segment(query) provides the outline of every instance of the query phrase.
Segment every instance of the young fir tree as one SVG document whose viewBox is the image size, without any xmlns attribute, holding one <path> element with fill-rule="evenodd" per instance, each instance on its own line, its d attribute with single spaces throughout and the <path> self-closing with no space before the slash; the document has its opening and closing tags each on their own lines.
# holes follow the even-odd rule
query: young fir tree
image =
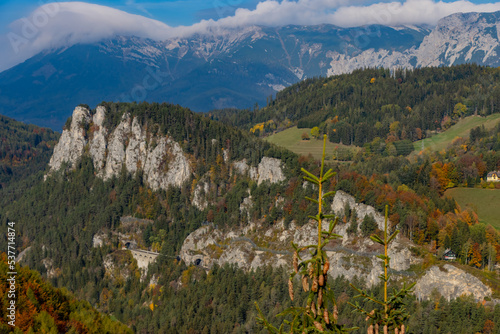
<svg viewBox="0 0 500 334">
<path fill-rule="evenodd" d="M 335 175 L 331 169 L 324 173 L 324 166 L 326 139 L 326 134 L 324 139 L 320 173 L 319 178 L 303 168 L 302 171 L 305 175 L 303 179 L 318 186 L 318 195 L 317 199 L 305 197 L 310 201 L 318 205 L 318 215 L 308 217 L 318 222 L 317 228 L 318 238 L 316 244 L 300 247 L 292 242 L 292 246 L 295 250 L 293 257 L 293 271 L 290 275 L 289 283 L 289 294 L 292 302 L 294 298 L 293 278 L 300 274 L 303 290 L 309 294 L 305 306 L 292 306 L 277 316 L 291 316 L 291 321 L 285 320 L 278 329 L 270 324 L 264 317 L 256 302 L 256 306 L 259 314 L 256 320 L 271 333 L 283 333 L 287 327 L 286 331 L 290 333 L 346 333 L 358 328 L 346 328 L 338 323 L 338 311 L 334 294 L 327 281 L 327 274 L 330 265 L 324 247 L 330 240 L 341 237 L 333 232 L 337 220 L 335 216 L 322 213 L 325 199 L 333 195 L 333 191 L 323 194 L 324 183 Z M 330 220 L 328 231 L 323 231 L 322 226 L 326 219 Z M 309 251 L 310 258 L 306 260 L 302 258 L 302 253 Z"/>
<path fill-rule="evenodd" d="M 371 301 L 383 307 L 384 308 L 376 309 L 370 311 L 363 308 L 357 303 L 355 304 L 349 303 L 356 311 L 366 315 L 366 319 L 369 323 L 367 334 L 378 334 L 381 328 L 384 334 L 394 331 L 395 334 L 405 334 L 405 328 L 404 322 L 409 318 L 409 314 L 406 309 L 404 301 L 405 297 L 409 295 L 415 283 L 407 287 L 404 284 L 402 289 L 398 291 L 394 289 L 391 295 L 388 297 L 388 282 L 390 278 L 388 272 L 390 264 L 390 258 L 388 255 L 388 249 L 389 245 L 395 238 L 399 232 L 397 229 L 390 237 L 387 236 L 388 206 L 385 206 L 385 212 L 384 240 L 376 235 L 370 235 L 372 240 L 384 246 L 384 254 L 378 256 L 383 262 L 384 274 L 379 276 L 384 284 L 384 299 L 380 300 L 374 297 L 373 294 L 369 295 L 365 290 L 358 289 L 354 285 L 349 284 L 360 294 L 354 298 L 362 297 L 367 301 Z"/>
</svg>

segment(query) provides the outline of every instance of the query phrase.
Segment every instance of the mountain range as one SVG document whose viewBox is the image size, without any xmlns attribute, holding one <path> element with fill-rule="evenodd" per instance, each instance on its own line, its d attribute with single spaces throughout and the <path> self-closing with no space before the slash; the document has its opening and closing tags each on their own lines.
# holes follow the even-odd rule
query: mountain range
<svg viewBox="0 0 500 334">
<path fill-rule="evenodd" d="M 409 69 L 430 66 L 448 66 L 471 62 L 489 66 L 500 66 L 498 28 L 500 24 L 500 12 L 455 14 L 441 19 L 435 27 L 423 26 L 390 27 L 377 25 L 352 28 L 340 28 L 332 25 L 271 27 L 253 26 L 235 29 L 227 29 L 202 35 L 158 41 L 130 36 L 121 36 L 91 44 L 79 44 L 57 50 L 47 50 L 0 74 L 0 113 L 19 120 L 60 130 L 75 104 L 87 103 L 93 107 L 103 101 L 164 101 L 180 104 L 200 112 L 225 108 L 250 108 L 265 104 L 270 96 L 290 85 L 306 78 L 335 75 L 366 67 L 405 68 Z"/>
</svg>

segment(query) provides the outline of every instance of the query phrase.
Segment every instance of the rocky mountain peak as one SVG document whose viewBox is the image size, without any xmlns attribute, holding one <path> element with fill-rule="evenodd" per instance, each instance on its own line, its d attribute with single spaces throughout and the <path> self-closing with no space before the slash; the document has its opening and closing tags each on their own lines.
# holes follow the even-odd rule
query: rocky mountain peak
<svg viewBox="0 0 500 334">
<path fill-rule="evenodd" d="M 136 118 L 124 113 L 119 123 L 111 132 L 105 127 L 106 111 L 105 107 L 97 106 L 95 114 L 91 115 L 90 111 L 84 107 L 76 107 L 73 113 L 71 127 L 64 130 L 58 143 L 54 148 L 54 152 L 49 164 L 50 168 L 49 174 L 61 168 L 64 162 L 73 168 L 84 154 L 87 147 L 95 169 L 98 176 L 104 179 L 108 179 L 119 174 L 124 166 L 129 173 L 135 173 L 140 169 L 144 171 L 144 181 L 153 189 L 166 189 L 170 186 L 179 186 L 190 178 L 192 169 L 189 159 L 184 153 L 179 144 L 167 136 L 162 136 L 155 133 L 149 133 L 146 128 L 142 127 Z"/>
</svg>

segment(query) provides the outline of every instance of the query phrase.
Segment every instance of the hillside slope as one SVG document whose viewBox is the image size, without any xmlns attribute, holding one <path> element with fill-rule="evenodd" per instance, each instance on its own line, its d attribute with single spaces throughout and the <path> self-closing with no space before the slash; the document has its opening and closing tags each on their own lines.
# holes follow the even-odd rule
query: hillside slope
<svg viewBox="0 0 500 334">
<path fill-rule="evenodd" d="M 0 188 L 5 187 L 11 182 L 24 178 L 31 174 L 44 170 L 51 156 L 53 147 L 57 142 L 59 134 L 47 128 L 41 128 L 37 126 L 24 124 L 4 116 L 0 114 Z"/>
<path fill-rule="evenodd" d="M 211 113 L 212 118 L 243 128 L 248 129 L 257 124 L 263 124 L 261 134 L 267 134 L 293 125 L 309 128 L 316 126 L 320 127 L 320 133 L 328 134 L 329 140 L 336 143 L 351 144 L 362 146 L 378 137 L 391 142 L 402 140 L 415 141 L 426 137 L 426 131 L 434 131 L 453 124 L 461 117 L 475 114 L 486 115 L 500 112 L 500 87 L 496 84 L 500 77 L 500 71 L 495 68 L 490 68 L 473 65 L 462 65 L 450 67 L 425 68 L 408 71 L 403 70 L 373 69 L 357 70 L 350 74 L 330 77 L 305 80 L 281 91 L 268 106 L 255 110 L 222 110 Z"/>
<path fill-rule="evenodd" d="M 158 332 L 174 328 L 181 331 L 230 332 L 235 330 L 257 331 L 252 301 L 258 301 L 266 315 L 274 317 L 288 301 L 284 270 L 265 267 L 279 262 L 288 264 L 286 244 L 298 233 L 303 242 L 314 237 L 308 216 L 314 213 L 314 207 L 303 198 L 313 196 L 314 189 L 299 177 L 301 167 L 319 173 L 317 162 L 277 147 L 243 131 L 209 119 L 178 106 L 166 104 L 103 103 L 94 110 L 82 105 L 75 108 L 54 150 L 43 179 L 39 174 L 30 178 L 32 182 L 14 201 L 0 196 L 0 221 L 16 221 L 18 251 L 26 250 L 23 262 L 38 271 L 58 287 L 65 287 L 103 312 L 111 314 L 137 332 Z M 481 237 L 473 220 L 463 220 L 474 216 L 456 209 L 454 201 L 441 199 L 436 189 L 428 186 L 430 168 L 403 165 L 394 173 L 414 182 L 406 185 L 392 177 L 390 183 L 385 171 L 378 174 L 367 164 L 367 175 L 341 168 L 337 176 L 324 186 L 349 200 L 335 206 L 347 244 L 332 245 L 330 256 L 345 272 L 376 277 L 374 250 L 369 241 L 361 243 L 360 231 L 378 231 L 381 211 L 388 204 L 391 224 L 401 229 L 401 234 L 424 246 L 441 236 L 437 221 L 446 223 L 450 219 L 451 242 L 460 246 L 469 235 Z M 157 252 L 155 261 L 147 268 L 124 246 Z M 339 291 L 345 292 L 344 300 L 353 295 L 344 281 L 337 279 Z M 353 320 L 347 307 L 340 310 L 347 322 Z M 363 256 L 351 258 L 348 253 L 357 247 Z M 377 164 L 379 168 L 397 166 L 397 161 Z M 208 230 L 198 242 L 194 236 Z M 6 247 L 5 240 L 0 239 L 0 247 Z M 405 254 L 413 252 L 403 245 Z M 207 254 L 213 261 L 204 261 Z M 426 252 L 419 248 L 413 253 Z"/>
<path fill-rule="evenodd" d="M 39 273 L 26 267 L 16 266 L 15 284 L 16 299 L 7 298 L 10 292 L 10 283 L 7 279 L 11 279 L 13 275 L 8 275 L 9 269 L 7 263 L 7 257 L 5 253 L 0 253 L 0 293 L 2 297 L 0 301 L 1 310 L 0 331 L 6 333 L 13 329 L 27 333 L 128 333 L 133 333 L 127 326 L 100 313 L 91 306 L 88 302 L 76 300 L 67 290 L 54 288 L 42 278 Z M 15 328 L 6 323 L 11 320 L 7 316 L 11 300 L 15 300 L 16 311 L 15 316 Z"/>
<path fill-rule="evenodd" d="M 470 135 L 470 130 L 476 127 L 484 126 L 488 130 L 494 128 L 500 121 L 500 113 L 496 113 L 485 117 L 470 116 L 462 119 L 448 129 L 443 132 L 433 135 L 429 138 L 414 142 L 414 147 L 416 151 L 420 151 L 422 148 L 434 151 L 439 151 L 444 149 L 456 139 L 459 138 L 468 138 Z"/>
<path fill-rule="evenodd" d="M 445 192 L 445 196 L 453 197 L 462 208 L 470 207 L 473 208 L 475 212 L 477 212 L 479 219 L 483 222 L 491 225 L 500 230 L 500 209 L 498 205 L 500 198 L 500 190 L 498 189 L 459 188 L 452 188 L 454 189 L 449 189 Z"/>
</svg>

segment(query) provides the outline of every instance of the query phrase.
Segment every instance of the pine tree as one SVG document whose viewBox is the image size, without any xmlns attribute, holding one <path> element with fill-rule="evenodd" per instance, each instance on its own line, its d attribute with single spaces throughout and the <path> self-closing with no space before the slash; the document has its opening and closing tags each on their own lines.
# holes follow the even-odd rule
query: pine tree
<svg viewBox="0 0 500 334">
<path fill-rule="evenodd" d="M 388 228 L 387 224 L 388 220 L 388 207 L 386 204 L 385 211 L 384 239 L 375 234 L 370 237 L 374 242 L 378 243 L 384 247 L 384 254 L 377 257 L 383 261 L 383 265 L 384 273 L 378 277 L 383 281 L 384 287 L 384 300 L 376 299 L 373 294 L 368 294 L 368 292 L 360 289 L 351 284 L 351 287 L 360 294 L 354 298 L 362 298 L 366 301 L 370 301 L 384 307 L 381 309 L 374 309 L 370 311 L 366 310 L 357 303 L 355 304 L 349 303 L 356 311 L 366 315 L 366 319 L 369 323 L 367 334 L 378 334 L 381 327 L 384 334 L 387 334 L 389 330 L 393 330 L 395 334 L 405 334 L 405 328 L 404 322 L 409 318 L 409 314 L 406 308 L 404 301 L 405 297 L 409 295 L 415 283 L 407 287 L 404 285 L 402 289 L 398 291 L 394 289 L 391 295 L 388 296 L 388 282 L 390 278 L 388 272 L 390 264 L 390 258 L 388 255 L 388 249 L 389 245 L 395 238 L 399 232 L 397 229 L 389 238 L 387 234 Z"/>
<path fill-rule="evenodd" d="M 271 333 L 283 333 L 286 324 L 290 329 L 289 333 L 312 333 L 316 332 L 327 333 L 346 333 L 358 328 L 346 328 L 338 323 L 338 310 L 334 294 L 327 281 L 327 277 L 330 264 L 323 248 L 330 240 L 342 237 L 332 232 L 338 221 L 335 215 L 323 214 L 324 199 L 334 195 L 334 191 L 323 193 L 324 183 L 336 174 L 331 169 L 324 173 L 324 167 L 326 140 L 326 135 L 324 135 L 323 152 L 319 178 L 303 168 L 304 180 L 318 186 L 318 195 L 317 199 L 306 197 L 306 199 L 318 205 L 318 215 L 308 217 L 317 222 L 318 239 L 317 244 L 300 247 L 292 242 L 292 246 L 295 251 L 293 257 L 293 269 L 288 282 L 289 298 L 294 301 L 294 293 L 293 280 L 296 275 L 300 275 L 303 291 L 309 292 L 305 306 L 292 306 L 277 316 L 292 316 L 292 321 L 285 320 L 278 329 L 272 325 L 266 320 L 257 303 L 255 304 L 259 314 L 257 321 Z M 311 258 L 307 260 L 302 260 L 301 254 L 308 250 Z M 322 226 L 326 219 L 330 220 L 328 231 L 323 231 Z"/>
</svg>

